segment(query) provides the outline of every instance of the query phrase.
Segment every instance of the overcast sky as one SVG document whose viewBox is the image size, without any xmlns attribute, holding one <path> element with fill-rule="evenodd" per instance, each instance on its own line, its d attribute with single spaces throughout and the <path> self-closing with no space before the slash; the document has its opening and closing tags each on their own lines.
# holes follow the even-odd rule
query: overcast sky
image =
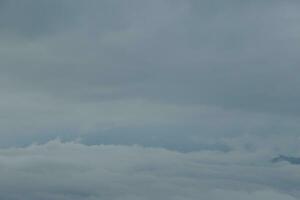
<svg viewBox="0 0 300 200">
<path fill-rule="evenodd" d="M 234 0 L 81 0 L 0 0 L 0 173 L 6 177 L 0 182 L 2 198 L 11 200 L 62 199 L 94 200 L 99 199 L 173 199 L 177 200 L 216 199 L 246 200 L 250 199 L 295 200 L 300 198 L 300 177 L 294 178 L 300 172 L 300 168 L 286 163 L 274 166 L 267 162 L 278 155 L 300 156 L 300 88 L 300 11 L 300 2 L 289 0 L 254 0 L 250 1 Z M 59 175 L 69 168 L 71 180 L 63 180 Z M 30 187 L 24 181 L 25 176 L 33 183 Z M 265 174 L 266 178 L 256 177 L 256 173 Z M 148 185 L 156 194 L 146 192 Z M 236 170 L 244 175 L 240 177 L 233 174 Z M 51 174 L 60 178 L 55 181 Z M 156 185 L 158 181 L 161 185 L 161 189 Z M 73 149 L 79 156 L 73 155 Z"/>
</svg>

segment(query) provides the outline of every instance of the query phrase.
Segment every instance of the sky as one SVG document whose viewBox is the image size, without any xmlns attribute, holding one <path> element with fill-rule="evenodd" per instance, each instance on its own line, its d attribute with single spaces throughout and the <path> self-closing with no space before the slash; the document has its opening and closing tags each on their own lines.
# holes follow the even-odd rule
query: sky
<svg viewBox="0 0 300 200">
<path fill-rule="evenodd" d="M 300 106 L 300 77 L 300 25 L 300 3 L 292 0 L 253 1 L 231 0 L 90 0 L 86 1 L 76 0 L 0 0 L 0 176 L 0 199 L 17 200 L 55 199 L 60 200 L 113 200 L 134 199 L 211 200 L 219 199 L 242 200 L 295 200 L 300 199 L 300 167 L 286 162 L 274 163 L 269 162 L 279 155 L 300 157 Z"/>
</svg>

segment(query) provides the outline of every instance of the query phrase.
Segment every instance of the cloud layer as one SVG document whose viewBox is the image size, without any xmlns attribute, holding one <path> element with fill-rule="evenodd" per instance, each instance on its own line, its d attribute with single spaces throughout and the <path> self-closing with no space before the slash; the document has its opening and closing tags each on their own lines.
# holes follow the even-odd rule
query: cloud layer
<svg viewBox="0 0 300 200">
<path fill-rule="evenodd" d="M 300 3 L 293 1 L 267 1 L 169 0 L 83 1 L 79 0 L 0 0 L 0 188 L 0 199 L 16 200 L 55 199 L 176 199 L 193 199 L 290 200 L 299 199 L 299 167 L 284 163 L 271 164 L 270 159 L 283 154 L 289 158 L 299 157 L 300 101 L 299 79 L 300 29 Z M 51 141 L 59 137 L 63 142 Z"/>
<path fill-rule="evenodd" d="M 283 134 L 290 139 L 290 143 L 297 141 L 299 126 L 299 67 L 299 33 L 298 24 L 300 17 L 298 10 L 300 3 L 289 1 L 275 1 L 269 2 L 253 1 L 249 2 L 233 1 L 222 2 L 216 1 L 171 1 L 167 0 L 141 1 L 134 0 L 113 2 L 92 0 L 88 2 L 66 0 L 62 1 L 32 0 L 24 2 L 1 0 L 0 28 L 1 56 L 0 63 L 1 115 L 0 130 L 3 139 L 0 143 L 1 147 L 27 145 L 33 142 L 45 142 L 57 137 L 68 140 L 81 138 L 85 143 L 140 144 L 148 146 L 159 146 L 186 151 L 204 149 L 229 149 L 219 140 L 261 135 L 258 140 L 267 140 L 269 144 L 276 143 Z M 169 137 L 174 139 L 171 143 Z"/>
<path fill-rule="evenodd" d="M 1 178 L 0 185 L 0 199 L 25 200 L 45 199 L 67 200 L 76 199 L 81 200 L 114 199 L 175 199 L 206 200 L 231 199 L 248 200 L 252 199 L 261 200 L 297 200 L 300 196 L 299 167 L 290 165 L 286 163 L 273 165 L 268 159 L 268 153 L 258 155 L 254 153 L 239 152 L 223 153 L 210 151 L 189 153 L 185 154 L 158 148 L 146 148 L 139 146 L 119 146 L 113 145 L 87 146 L 76 143 L 62 143 L 58 140 L 42 145 L 35 145 L 24 148 L 14 148 L 0 151 L 0 169 Z"/>
</svg>

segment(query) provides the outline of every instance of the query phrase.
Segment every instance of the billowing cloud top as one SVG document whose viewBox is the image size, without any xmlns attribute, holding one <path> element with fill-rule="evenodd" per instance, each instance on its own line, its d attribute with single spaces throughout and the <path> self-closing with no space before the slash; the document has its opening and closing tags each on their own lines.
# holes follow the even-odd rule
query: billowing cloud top
<svg viewBox="0 0 300 200">
<path fill-rule="evenodd" d="M 280 155 L 296 158 L 300 157 L 299 145 L 300 115 L 299 65 L 300 41 L 300 4 L 295 1 L 270 1 L 166 0 L 90 1 L 72 0 L 0 0 L 0 117 L 0 148 L 20 148 L 1 151 L 0 173 L 9 175 L 5 179 L 8 184 L 0 182 L 7 191 L 12 191 L 15 182 L 36 181 L 30 188 L 26 183 L 16 187 L 28 194 L 28 199 L 40 198 L 48 192 L 50 199 L 68 198 L 94 199 L 101 198 L 101 192 L 91 186 L 94 182 L 107 189 L 107 198 L 116 199 L 167 198 L 167 192 L 179 191 L 171 199 L 199 199 L 199 195 L 203 193 L 203 199 L 218 199 L 223 196 L 233 199 L 294 199 L 300 198 L 294 177 L 297 167 L 277 165 L 252 169 L 252 165 L 270 161 Z M 179 172 L 175 166 L 173 174 L 164 174 L 168 171 L 160 168 L 143 175 L 138 173 L 124 186 L 112 185 L 119 178 L 125 183 L 134 172 L 126 172 L 128 166 L 120 165 L 116 173 L 107 171 L 92 171 L 104 162 L 98 161 L 95 155 L 88 156 L 88 152 L 95 147 L 104 158 L 109 147 L 114 144 L 113 148 L 147 153 L 152 148 L 158 151 L 170 151 L 162 160 L 154 160 L 154 165 L 165 165 L 172 168 L 172 162 L 185 162 L 192 153 L 210 152 L 208 157 L 213 160 L 223 159 L 235 152 L 246 155 L 251 154 L 264 159 L 243 163 L 243 156 L 236 157 L 231 164 L 221 162 L 216 166 L 206 163 L 195 173 L 193 166 L 199 165 L 192 160 L 191 166 L 180 166 Z M 25 147 L 35 143 L 44 144 L 56 138 L 70 142 L 78 141 L 78 154 L 82 156 L 78 160 L 71 158 L 64 163 L 56 162 L 45 150 L 39 155 Z M 237 182 L 224 189 L 220 185 L 237 181 L 232 173 L 235 169 L 245 174 L 261 173 L 267 182 L 246 175 L 242 177 L 242 186 L 236 190 L 233 185 L 238 186 Z M 62 173 L 70 166 L 70 181 L 56 180 L 47 174 L 53 169 L 56 176 Z M 69 158 L 63 152 L 73 145 L 61 143 L 55 155 L 63 154 L 60 159 Z M 82 193 L 67 196 L 88 180 L 88 184 Z M 155 173 L 168 176 L 166 180 L 161 180 L 162 191 L 155 186 L 159 176 Z M 158 196 L 146 196 L 147 181 Z M 116 156 L 109 163 L 107 169 L 119 164 Z M 3 199 L 17 199 L 21 197 L 5 193 Z M 81 169 L 79 164 L 87 155 L 88 163 Z M 33 188 L 39 185 L 42 193 L 34 193 Z M 294 170 L 291 175 L 286 175 L 286 167 Z M 282 184 L 276 185 L 272 181 L 284 180 Z M 144 162 L 145 167 L 151 169 L 152 164 Z M 142 146 L 142 150 L 131 146 L 136 144 Z M 244 167 L 234 168 L 240 161 Z M 226 166 L 233 166 L 233 171 L 229 172 Z M 48 145 L 33 148 L 47 149 Z M 38 179 L 46 180 L 40 186 Z M 175 154 L 181 158 L 172 160 Z M 211 173 L 222 173 L 211 177 Z M 191 182 L 196 185 L 188 189 Z M 262 173 L 269 170 L 273 171 L 268 174 Z M 18 174 L 10 180 L 12 174 Z M 133 191 L 135 185 L 139 191 Z M 77 182 L 69 187 L 64 186 Z M 42 156 L 47 160 L 39 160 Z"/>
</svg>

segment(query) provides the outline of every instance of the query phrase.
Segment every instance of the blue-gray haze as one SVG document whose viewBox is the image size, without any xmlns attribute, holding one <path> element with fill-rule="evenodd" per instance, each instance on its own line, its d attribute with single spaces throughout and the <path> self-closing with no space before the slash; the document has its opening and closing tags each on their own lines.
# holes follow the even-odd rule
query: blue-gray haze
<svg viewBox="0 0 300 200">
<path fill-rule="evenodd" d="M 226 0 L 33 0 L 0 0 L 0 193 L 0 199 L 9 200 L 153 200 L 220 200 L 295 200 L 300 199 L 300 166 L 288 160 L 299 160 L 300 151 L 300 2 L 291 0 Z M 271 162 L 282 155 L 282 162 Z"/>
</svg>

